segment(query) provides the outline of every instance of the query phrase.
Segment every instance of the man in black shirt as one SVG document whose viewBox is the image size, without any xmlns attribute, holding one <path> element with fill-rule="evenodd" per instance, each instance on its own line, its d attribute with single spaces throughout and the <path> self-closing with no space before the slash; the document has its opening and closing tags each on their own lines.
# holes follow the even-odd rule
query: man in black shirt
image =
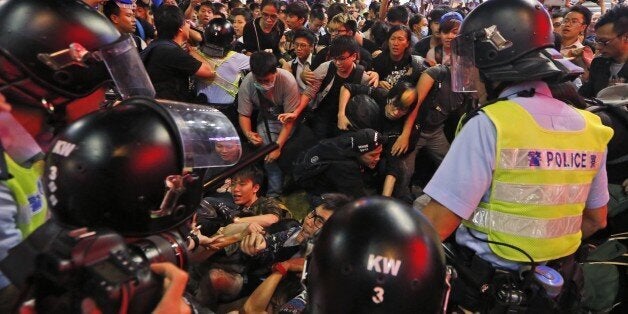
<svg viewBox="0 0 628 314">
<path fill-rule="evenodd" d="M 215 76 L 215 72 L 212 66 L 206 62 L 192 49 L 189 54 L 180 46 L 185 44 L 189 37 L 190 26 L 185 20 L 183 14 L 177 6 L 163 5 L 155 13 L 155 25 L 159 35 L 158 39 L 154 41 L 142 52 L 141 56 L 156 92 L 156 97 L 179 101 L 191 101 L 193 97 L 190 88 L 190 76 L 195 76 L 202 79 L 212 80 Z"/>
</svg>

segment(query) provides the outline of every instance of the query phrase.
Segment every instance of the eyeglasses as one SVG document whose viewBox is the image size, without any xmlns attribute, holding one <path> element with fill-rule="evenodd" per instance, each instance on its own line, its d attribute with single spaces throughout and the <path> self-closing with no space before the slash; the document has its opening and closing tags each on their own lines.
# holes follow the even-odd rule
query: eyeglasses
<svg viewBox="0 0 628 314">
<path fill-rule="evenodd" d="M 344 35 L 348 33 L 348 30 L 345 28 L 341 29 L 328 29 L 328 30 L 330 34 L 335 34 Z"/>
<path fill-rule="evenodd" d="M 314 208 L 307 216 L 308 218 L 313 219 L 313 224 L 315 228 L 322 228 L 326 221 L 326 219 L 316 213 L 316 211 Z"/>
<path fill-rule="evenodd" d="M 343 56 L 333 57 L 331 58 L 333 61 L 338 63 L 343 62 L 348 59 L 352 57 L 352 55 L 347 55 L 349 56 Z"/>
<path fill-rule="evenodd" d="M 596 38 L 594 41 L 595 44 L 604 47 L 608 45 L 611 42 L 621 36 L 616 36 L 610 39 L 604 40 L 600 40 Z"/>
<path fill-rule="evenodd" d="M 311 45 L 304 43 L 294 43 L 295 48 L 298 49 L 304 49 L 309 47 Z"/>
<path fill-rule="evenodd" d="M 562 22 L 554 22 L 553 25 L 554 28 L 560 27 L 562 24 Z"/>
<path fill-rule="evenodd" d="M 267 19 L 273 20 L 277 20 L 278 19 L 278 15 L 276 14 L 271 14 L 263 12 L 261 14 L 262 18 Z"/>
<path fill-rule="evenodd" d="M 583 24 L 583 22 L 578 20 L 579 19 L 563 19 L 563 21 L 561 22 L 563 25 L 570 24 Z"/>
</svg>

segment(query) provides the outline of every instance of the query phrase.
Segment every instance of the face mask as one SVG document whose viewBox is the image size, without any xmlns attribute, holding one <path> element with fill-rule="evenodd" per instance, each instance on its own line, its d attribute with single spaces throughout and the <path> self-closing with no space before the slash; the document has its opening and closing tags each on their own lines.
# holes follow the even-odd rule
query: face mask
<svg viewBox="0 0 628 314">
<path fill-rule="evenodd" d="M 428 27 L 426 26 L 422 26 L 420 30 L 420 33 L 422 37 L 424 37 L 428 35 Z"/>
<path fill-rule="evenodd" d="M 254 87 L 263 92 L 267 92 L 273 88 L 275 83 L 275 80 L 272 80 L 274 81 L 265 84 L 261 84 L 258 82 L 254 82 Z M 276 77 L 275 78 L 276 80 Z"/>
</svg>

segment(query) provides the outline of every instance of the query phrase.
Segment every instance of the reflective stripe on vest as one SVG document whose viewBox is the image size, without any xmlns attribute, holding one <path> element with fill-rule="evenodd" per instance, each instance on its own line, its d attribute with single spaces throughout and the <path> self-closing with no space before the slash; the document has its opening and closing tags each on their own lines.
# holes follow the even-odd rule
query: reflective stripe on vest
<svg viewBox="0 0 628 314">
<path fill-rule="evenodd" d="M 470 219 L 464 222 L 466 226 L 486 233 L 489 240 L 509 244 L 524 250 L 536 261 L 546 261 L 566 256 L 574 252 L 580 244 L 582 216 L 592 181 L 599 170 L 606 146 L 612 135 L 612 130 L 602 125 L 598 117 L 587 112 L 577 110 L 585 120 L 585 129 L 578 131 L 554 131 L 541 128 L 524 108 L 512 101 L 501 101 L 482 109 L 495 125 L 496 133 L 496 155 L 489 201 L 481 203 Z M 489 247 L 497 256 L 514 261 L 529 261 L 522 253 L 504 246 L 489 243 Z"/>
<path fill-rule="evenodd" d="M 11 159 L 7 154 L 5 154 L 9 171 L 13 178 L 7 181 L 7 186 L 11 191 L 18 207 L 17 226 L 22 233 L 24 239 L 37 228 L 45 222 L 47 213 L 47 204 L 41 181 L 41 176 L 43 172 L 43 161 L 38 162 L 29 168 L 24 168 Z"/>
<path fill-rule="evenodd" d="M 233 51 L 229 51 L 226 56 L 222 59 L 215 59 L 208 56 L 199 50 L 198 52 L 206 61 L 210 63 L 214 66 L 214 70 L 215 76 L 209 85 L 215 85 L 223 89 L 226 93 L 235 98 L 238 92 L 239 88 L 238 84 L 241 77 L 241 73 L 238 73 L 232 82 L 227 79 L 222 77 L 217 71 L 220 66 L 225 63 L 233 57 L 237 53 Z"/>
<path fill-rule="evenodd" d="M 543 239 L 544 238 L 555 238 L 580 232 L 582 220 L 582 215 L 556 218 L 552 219 L 539 219 L 503 213 L 482 208 L 477 208 L 474 212 L 470 220 L 475 225 L 488 230 L 520 235 L 526 237 Z"/>
</svg>

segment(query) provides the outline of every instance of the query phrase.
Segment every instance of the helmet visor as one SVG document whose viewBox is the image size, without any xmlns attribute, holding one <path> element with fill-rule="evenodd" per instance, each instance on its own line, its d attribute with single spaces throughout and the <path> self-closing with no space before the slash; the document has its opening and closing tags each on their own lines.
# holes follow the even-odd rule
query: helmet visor
<svg viewBox="0 0 628 314">
<path fill-rule="evenodd" d="M 242 153 L 240 139 L 235 128 L 225 115 L 219 111 L 210 107 L 185 103 L 163 100 L 156 101 L 163 106 L 176 124 L 183 148 L 184 163 L 184 167 L 190 168 L 226 167 L 236 164 L 239 160 Z"/>
<path fill-rule="evenodd" d="M 451 70 L 452 90 L 455 92 L 477 92 L 476 84 L 479 83 L 479 72 L 475 64 L 474 47 L 474 37 L 471 33 L 470 35 L 459 35 L 452 41 Z"/>
<path fill-rule="evenodd" d="M 137 50 L 133 39 L 127 35 L 123 35 L 120 40 L 101 48 L 98 54 L 105 63 L 108 70 L 117 88 L 123 99 L 126 99 L 132 96 L 140 96 L 155 97 L 155 91 Z"/>
</svg>

